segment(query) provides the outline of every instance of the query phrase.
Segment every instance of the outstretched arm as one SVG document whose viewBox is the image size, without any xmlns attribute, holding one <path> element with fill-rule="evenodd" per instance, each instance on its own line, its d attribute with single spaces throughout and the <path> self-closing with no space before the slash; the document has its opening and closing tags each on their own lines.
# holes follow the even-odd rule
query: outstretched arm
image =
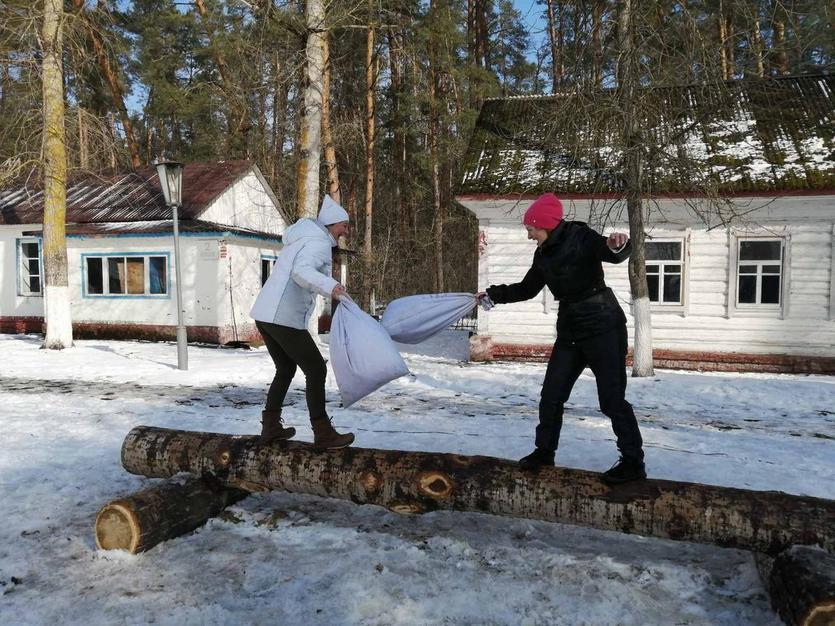
<svg viewBox="0 0 835 626">
<path fill-rule="evenodd" d="M 612 233 L 608 238 L 599 234 L 590 228 L 586 227 L 585 238 L 586 244 L 590 246 L 593 251 L 596 258 L 601 261 L 618 264 L 629 258 L 632 248 L 631 242 L 627 234 L 622 233 Z"/>
<path fill-rule="evenodd" d="M 543 275 L 536 266 L 532 266 L 528 271 L 521 282 L 508 285 L 504 284 L 490 286 L 486 291 L 491 300 L 495 303 L 509 303 L 527 300 L 537 295 L 545 285 L 545 279 Z"/>
</svg>

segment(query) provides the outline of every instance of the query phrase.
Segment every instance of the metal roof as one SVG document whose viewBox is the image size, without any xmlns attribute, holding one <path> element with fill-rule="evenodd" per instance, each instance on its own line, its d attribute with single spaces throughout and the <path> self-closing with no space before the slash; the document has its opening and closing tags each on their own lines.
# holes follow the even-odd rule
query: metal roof
<svg viewBox="0 0 835 626">
<path fill-rule="evenodd" d="M 171 211 L 166 207 L 155 168 L 148 165 L 133 172 L 101 174 L 77 174 L 67 183 L 67 205 L 66 222 L 80 224 L 108 222 L 138 222 L 170 219 Z M 197 219 L 220 194 L 256 166 L 251 162 L 242 160 L 205 163 L 185 163 L 182 183 L 183 199 L 180 214 L 183 220 Z M 42 181 L 30 179 L 0 189 L 0 224 L 43 223 L 44 201 Z"/>
<path fill-rule="evenodd" d="M 102 222 L 67 225 L 66 232 L 67 236 L 86 236 L 95 237 L 118 236 L 141 236 L 157 234 L 171 235 L 173 230 L 173 219 L 163 220 L 124 222 Z M 202 234 L 220 234 L 227 236 L 262 239 L 281 243 L 281 235 L 198 220 L 181 220 L 178 225 L 181 233 Z M 23 236 L 42 236 L 42 230 L 23 231 Z"/>
<path fill-rule="evenodd" d="M 645 168 L 645 190 L 650 193 L 685 193 L 709 190 L 733 194 L 756 192 L 793 192 L 835 189 L 835 75 L 732 80 L 721 86 L 646 87 L 636 91 Z M 483 105 L 465 157 L 463 179 L 457 190 L 458 196 L 518 194 L 536 194 L 550 191 L 567 194 L 619 194 L 623 187 L 623 122 L 614 89 L 488 100 Z"/>
</svg>

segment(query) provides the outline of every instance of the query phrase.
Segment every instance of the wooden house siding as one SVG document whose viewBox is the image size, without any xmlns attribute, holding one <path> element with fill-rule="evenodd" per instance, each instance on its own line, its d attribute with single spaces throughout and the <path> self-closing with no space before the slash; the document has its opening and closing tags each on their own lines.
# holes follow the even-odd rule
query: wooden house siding
<svg viewBox="0 0 835 626">
<path fill-rule="evenodd" d="M 727 228 L 708 228 L 696 220 L 681 201 L 669 200 L 659 202 L 658 211 L 666 220 L 649 228 L 650 237 L 660 240 L 677 239 L 684 243 L 683 302 L 681 306 L 652 305 L 653 345 L 655 350 L 693 353 L 783 355 L 809 357 L 835 358 L 835 325 L 832 300 L 835 235 L 835 194 L 812 197 L 785 197 L 764 203 L 744 221 Z M 518 218 L 531 200 L 517 201 L 509 216 L 504 201 L 470 201 L 464 203 L 480 217 L 479 287 L 520 281 L 529 267 L 536 245 L 528 240 Z M 523 347 L 533 355 L 546 356 L 555 338 L 556 305 L 545 292 L 526 302 L 498 306 L 488 313 L 479 310 L 478 334 L 496 344 Z M 771 309 L 747 309 L 736 306 L 737 250 L 738 240 L 750 237 L 780 237 L 784 242 L 782 306 Z M 607 284 L 615 291 L 627 316 L 631 343 L 632 325 L 627 262 L 619 265 L 604 264 Z M 586 220 L 603 233 L 627 229 L 625 222 L 602 225 L 594 200 L 572 200 L 570 209 L 573 219 Z M 739 199 L 739 207 L 750 206 L 750 199 Z"/>
</svg>

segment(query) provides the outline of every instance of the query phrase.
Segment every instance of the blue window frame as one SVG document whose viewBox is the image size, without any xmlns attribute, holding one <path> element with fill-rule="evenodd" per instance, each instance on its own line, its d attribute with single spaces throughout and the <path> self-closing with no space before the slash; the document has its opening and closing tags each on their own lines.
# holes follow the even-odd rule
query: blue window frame
<svg viewBox="0 0 835 626">
<path fill-rule="evenodd" d="M 276 256 L 261 255 L 261 285 L 264 285 L 271 274 L 277 258 Z"/>
<path fill-rule="evenodd" d="M 81 255 L 82 275 L 82 294 L 84 298 L 121 298 L 125 299 L 144 298 L 166 299 L 170 297 L 170 255 L 166 252 L 143 252 L 141 253 L 114 253 L 100 254 L 90 253 Z"/>
<path fill-rule="evenodd" d="M 17 274 L 18 296 L 43 296 L 43 271 L 42 248 L 42 238 L 21 238 L 16 240 Z"/>
</svg>

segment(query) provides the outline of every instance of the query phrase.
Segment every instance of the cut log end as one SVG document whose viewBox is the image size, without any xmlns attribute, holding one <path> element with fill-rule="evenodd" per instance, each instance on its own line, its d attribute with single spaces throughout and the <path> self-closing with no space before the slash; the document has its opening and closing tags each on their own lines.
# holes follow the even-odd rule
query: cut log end
<svg viewBox="0 0 835 626">
<path fill-rule="evenodd" d="M 103 507 L 98 514 L 95 523 L 95 537 L 96 545 L 99 549 L 108 550 L 121 549 L 136 554 L 141 533 L 137 516 L 133 510 L 119 501 L 114 501 Z"/>
<path fill-rule="evenodd" d="M 802 623 L 803 626 L 831 626 L 835 625 L 835 600 L 831 603 L 816 607 L 806 618 Z"/>
<path fill-rule="evenodd" d="M 795 626 L 835 626 L 835 555 L 813 547 L 805 546 L 794 546 L 778 555 L 774 560 L 768 580 L 768 586 L 773 606 L 788 625 Z"/>
</svg>

